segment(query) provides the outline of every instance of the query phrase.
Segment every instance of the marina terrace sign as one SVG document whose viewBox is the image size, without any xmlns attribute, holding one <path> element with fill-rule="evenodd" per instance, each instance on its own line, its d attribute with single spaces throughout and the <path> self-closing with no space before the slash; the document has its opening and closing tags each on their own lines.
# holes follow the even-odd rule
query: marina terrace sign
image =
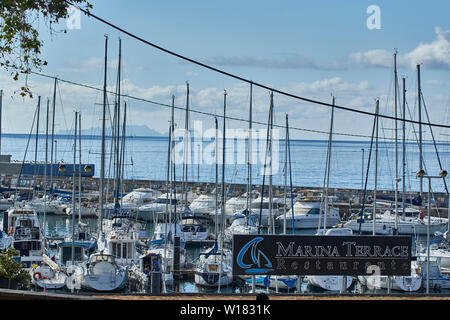
<svg viewBox="0 0 450 320">
<path fill-rule="evenodd" d="M 306 235 L 233 235 L 233 275 L 348 275 L 352 276 L 361 275 L 391 275 L 408 276 L 411 272 L 411 247 L 412 241 L 411 236 L 332 236 L 326 235 L 322 236 Z"/>
</svg>

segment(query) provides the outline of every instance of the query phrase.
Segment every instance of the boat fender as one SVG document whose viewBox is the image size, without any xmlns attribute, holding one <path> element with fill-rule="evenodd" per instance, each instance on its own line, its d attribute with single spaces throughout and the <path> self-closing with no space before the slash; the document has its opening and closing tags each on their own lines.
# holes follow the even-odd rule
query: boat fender
<svg viewBox="0 0 450 320">
<path fill-rule="evenodd" d="M 41 273 L 40 272 L 36 272 L 33 274 L 33 278 L 36 282 L 38 280 L 37 277 L 40 279 L 41 279 L 43 278 Z"/>
</svg>

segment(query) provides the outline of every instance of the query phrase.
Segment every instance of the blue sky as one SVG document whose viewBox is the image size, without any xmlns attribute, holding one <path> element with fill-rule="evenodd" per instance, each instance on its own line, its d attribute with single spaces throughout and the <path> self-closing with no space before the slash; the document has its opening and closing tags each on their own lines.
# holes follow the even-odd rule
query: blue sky
<svg viewBox="0 0 450 320">
<path fill-rule="evenodd" d="M 373 111 L 376 97 L 380 99 L 381 113 L 393 115 L 393 77 L 392 56 L 394 49 L 398 50 L 399 78 L 407 76 L 408 104 L 414 110 L 417 83 L 415 64 L 422 63 L 422 88 L 432 122 L 449 124 L 450 26 L 448 20 L 450 2 L 446 1 L 293 1 L 145 1 L 93 0 L 93 13 L 149 41 L 178 53 L 254 81 L 309 98 L 330 102 L 332 92 L 336 97 L 338 104 L 362 110 Z M 122 38 L 124 68 L 123 73 L 123 91 L 132 95 L 170 104 L 171 94 L 176 94 L 176 104 L 182 107 L 185 103 L 185 82 L 189 81 L 191 89 L 191 108 L 222 114 L 222 91 L 227 88 L 230 116 L 248 118 L 248 85 L 179 60 L 136 41 L 91 18 L 81 15 L 81 29 L 49 37 L 43 22 L 40 29 L 46 44 L 42 51 L 49 64 L 42 72 L 65 79 L 101 87 L 103 74 L 104 33 L 109 35 L 109 85 L 113 88 L 117 71 L 118 37 Z M 57 119 L 60 130 L 70 129 L 73 109 L 81 110 L 86 128 L 99 127 L 101 94 L 61 83 Z M 274 99 L 276 123 L 283 124 L 285 112 L 289 114 L 291 127 L 328 131 L 330 112 L 328 108 L 296 101 L 275 95 Z M 5 91 L 5 115 L 4 132 L 28 132 L 37 100 L 23 100 L 17 96 L 10 98 L 25 78 L 14 84 L 3 71 L 0 75 L 0 85 Z M 129 124 L 144 125 L 162 133 L 167 131 L 169 110 L 129 99 Z M 335 132 L 370 135 L 372 118 L 337 110 Z M 255 120 L 266 122 L 269 103 L 269 92 L 254 88 Z M 28 80 L 36 95 L 40 95 L 45 99 L 52 96 L 52 81 L 32 75 Z M 369 30 L 365 24 L 370 15 L 365 12 L 370 4 L 379 6 L 381 14 L 381 30 Z M 293 130 L 292 137 L 302 139 L 326 139 L 327 135 Z M 204 127 L 212 126 L 211 118 L 192 115 L 191 119 L 204 120 Z M 448 140 L 448 130 L 435 129 L 439 139 Z M 183 126 L 184 115 L 181 111 L 176 113 L 176 121 Z M 229 121 L 230 127 L 243 127 L 243 122 Z M 393 124 L 386 120 L 382 125 L 393 128 Z M 339 135 L 336 139 L 352 139 Z"/>
</svg>

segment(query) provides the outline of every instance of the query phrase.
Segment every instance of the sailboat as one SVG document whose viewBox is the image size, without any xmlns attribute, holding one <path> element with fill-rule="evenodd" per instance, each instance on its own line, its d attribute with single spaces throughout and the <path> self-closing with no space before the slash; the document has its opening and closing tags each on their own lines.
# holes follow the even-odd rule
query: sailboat
<svg viewBox="0 0 450 320">
<path fill-rule="evenodd" d="M 222 154 L 223 159 L 222 166 L 222 181 L 221 186 L 222 196 L 221 211 L 219 208 L 218 197 L 216 197 L 215 209 L 214 211 L 216 225 L 215 232 L 215 242 L 213 247 L 206 252 L 201 253 L 195 267 L 195 274 L 194 279 L 197 286 L 217 287 L 219 294 L 222 287 L 232 284 L 233 280 L 231 263 L 232 257 L 231 251 L 226 249 L 224 246 L 225 235 L 224 234 L 226 215 L 225 192 L 225 151 L 226 139 L 223 138 Z M 215 118 L 215 124 L 216 134 L 215 138 L 216 162 L 216 196 L 218 196 L 218 165 L 219 161 L 218 148 L 218 125 L 217 118 Z M 223 136 L 225 138 L 226 126 L 226 90 L 224 94 Z M 221 214 L 219 224 L 219 211 Z"/>
<path fill-rule="evenodd" d="M 327 229 L 329 221 L 327 218 L 328 212 L 330 212 L 328 205 L 329 196 L 328 195 L 329 180 L 331 161 L 331 155 L 332 137 L 334 113 L 334 107 L 332 107 L 331 112 L 330 129 L 327 154 L 327 160 L 326 162 L 323 187 L 324 191 L 322 194 L 320 204 L 316 203 L 316 210 L 319 209 L 319 218 L 316 235 L 352 235 L 352 231 L 347 228 L 337 228 Z M 308 275 L 305 279 L 308 283 L 308 285 L 329 291 L 340 291 L 344 289 L 346 290 L 353 284 L 353 278 L 348 276 L 332 275 Z M 324 219 L 322 219 L 322 207 L 324 207 Z M 332 105 L 335 106 L 335 99 L 333 96 L 332 101 Z M 338 213 L 336 217 L 339 217 Z"/>
<path fill-rule="evenodd" d="M 233 235 L 237 235 L 237 234 L 241 235 L 245 234 L 250 235 L 258 233 L 258 228 L 253 221 L 254 220 L 249 218 L 245 210 L 244 213 L 234 215 L 234 219 L 231 225 L 225 229 L 224 234 L 224 240 L 230 242 L 232 241 Z"/>
<path fill-rule="evenodd" d="M 114 249 L 113 243 L 111 243 L 111 253 L 107 247 L 107 243 L 106 238 L 112 238 L 104 232 L 110 230 L 103 230 L 103 199 L 104 159 L 105 150 L 104 145 L 105 133 L 106 95 L 107 51 L 107 43 L 108 39 L 106 36 L 105 43 L 105 58 L 104 97 L 102 135 L 102 153 L 100 195 L 99 235 L 97 241 L 98 251 L 89 257 L 88 266 L 82 280 L 81 285 L 85 290 L 105 292 L 117 291 L 123 288 L 127 282 L 128 276 L 127 268 L 116 261 L 116 256 L 112 253 L 118 253 L 116 245 Z M 118 143 L 120 117 L 119 119 L 120 101 L 120 85 L 121 63 L 121 41 L 119 38 L 119 58 L 116 102 L 115 107 L 116 132 L 116 137 Z M 119 201 L 118 203 L 120 180 L 120 169 L 119 144 L 117 143 L 115 153 L 115 196 L 116 210 L 115 214 L 117 215 L 120 208 Z M 124 258 L 121 253 L 120 259 Z"/>
<path fill-rule="evenodd" d="M 231 264 L 232 266 L 232 255 L 230 250 L 220 250 L 219 251 L 217 241 L 214 247 L 209 250 L 210 251 L 200 253 L 194 272 L 194 281 L 197 286 L 210 287 L 218 287 L 219 285 L 223 287 L 230 285 L 233 281 Z"/>
<path fill-rule="evenodd" d="M 44 289 L 61 289 L 65 287 L 68 276 L 66 272 L 47 256 L 44 253 L 43 258 L 43 262 L 40 266 L 34 265 L 30 271 L 31 279 L 31 283 L 34 285 Z"/>
</svg>

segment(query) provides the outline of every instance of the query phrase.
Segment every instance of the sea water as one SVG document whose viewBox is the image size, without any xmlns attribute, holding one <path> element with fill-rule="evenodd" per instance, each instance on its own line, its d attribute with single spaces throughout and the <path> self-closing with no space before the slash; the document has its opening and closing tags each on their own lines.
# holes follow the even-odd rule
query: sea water
<svg viewBox="0 0 450 320">
<path fill-rule="evenodd" d="M 365 184 L 367 175 L 367 189 L 374 189 L 375 144 L 369 141 L 333 141 L 331 147 L 331 158 L 329 188 L 338 188 L 361 189 Z M 124 178 L 166 181 L 167 175 L 168 137 L 127 137 L 125 144 Z M 290 140 L 290 170 L 287 162 L 288 185 L 292 174 L 292 186 L 313 187 L 323 187 L 328 141 L 318 140 Z M 215 183 L 215 149 L 213 140 L 202 140 L 202 144 L 192 141 L 187 181 Z M 247 140 L 227 139 L 226 144 L 225 183 L 247 183 Z M 395 142 L 380 139 L 378 147 L 377 182 L 377 190 L 395 190 Z M 35 161 L 35 138 L 32 134 L 27 150 L 28 134 L 7 134 L 2 136 L 2 154 L 11 154 L 14 161 Z M 438 175 L 442 168 L 450 172 L 450 143 L 439 143 L 435 146 L 431 143 L 423 143 L 424 170 L 430 175 Z M 420 191 L 420 180 L 415 176 L 419 168 L 419 152 L 418 143 L 408 142 L 405 149 L 405 183 L 406 191 Z M 90 163 L 95 165 L 94 177 L 98 177 L 100 172 L 100 161 L 101 139 L 97 136 L 82 136 L 82 163 Z M 265 163 L 267 176 L 269 172 L 269 159 L 266 155 L 265 141 L 253 144 L 252 177 L 252 184 L 262 184 Z M 273 185 L 284 185 L 284 170 L 286 158 L 284 139 L 274 143 L 272 173 Z M 69 163 L 73 162 L 73 136 L 56 135 L 54 147 L 55 160 Z M 111 178 L 114 174 L 110 138 L 106 142 L 106 176 Z M 37 157 L 38 161 L 45 161 L 45 135 L 39 135 Z M 432 190 L 436 192 L 445 192 L 443 179 L 432 179 Z M 403 150 L 400 140 L 398 146 L 398 177 L 402 178 L 402 164 Z M 182 159 L 182 140 L 175 142 L 174 156 Z M 181 182 L 182 164 L 178 163 L 175 167 L 176 180 Z M 219 142 L 219 163 L 222 158 L 221 151 L 222 143 Z M 423 189 L 427 190 L 427 182 L 423 182 Z M 219 183 L 221 180 L 221 169 L 219 165 Z M 403 183 L 399 182 L 400 191 Z"/>
</svg>

